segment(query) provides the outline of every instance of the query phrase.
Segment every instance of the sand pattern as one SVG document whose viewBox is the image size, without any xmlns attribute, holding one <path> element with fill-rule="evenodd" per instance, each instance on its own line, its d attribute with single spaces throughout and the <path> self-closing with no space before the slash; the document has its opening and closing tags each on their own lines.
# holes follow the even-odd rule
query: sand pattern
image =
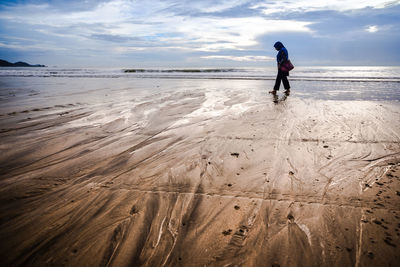
<svg viewBox="0 0 400 267">
<path fill-rule="evenodd" d="M 225 88 L 223 84 L 214 81 L 201 90 L 186 85 L 185 90 L 169 91 L 95 104 L 74 102 L 60 105 L 43 105 L 32 109 L 11 111 L 0 114 L 0 233 L 2 237 L 0 257 L 4 265 L 132 266 L 395 266 L 400 260 L 400 108 L 396 103 L 360 101 L 329 101 L 302 99 L 291 96 L 275 103 L 271 96 L 250 94 L 238 88 Z"/>
</svg>

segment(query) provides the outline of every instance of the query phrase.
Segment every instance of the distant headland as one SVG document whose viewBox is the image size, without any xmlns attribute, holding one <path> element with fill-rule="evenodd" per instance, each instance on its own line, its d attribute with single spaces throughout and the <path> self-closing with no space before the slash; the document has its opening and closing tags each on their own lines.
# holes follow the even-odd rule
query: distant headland
<svg viewBox="0 0 400 267">
<path fill-rule="evenodd" d="M 21 62 L 21 61 L 14 63 L 9 62 L 5 60 L 0 59 L 0 67 L 46 67 L 45 65 L 35 64 L 37 65 L 32 65 L 25 62 Z"/>
</svg>

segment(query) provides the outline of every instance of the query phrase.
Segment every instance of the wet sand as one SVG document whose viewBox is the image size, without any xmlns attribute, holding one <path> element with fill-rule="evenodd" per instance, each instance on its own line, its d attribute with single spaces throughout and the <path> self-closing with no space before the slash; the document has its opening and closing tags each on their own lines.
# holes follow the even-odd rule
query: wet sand
<svg viewBox="0 0 400 267">
<path fill-rule="evenodd" d="M 219 81 L 205 82 L 192 81 L 182 85 L 182 90 L 168 90 L 118 98 L 111 92 L 107 101 L 87 103 L 56 98 L 49 101 L 30 101 L 28 96 L 24 97 L 24 106 L 12 105 L 0 113 L 0 231 L 1 241 L 0 258 L 4 266 L 26 265 L 31 266 L 61 265 L 74 266 L 329 266 L 397 266 L 400 258 L 400 104 L 387 102 L 314 100 L 299 98 L 293 95 L 274 103 L 273 97 L 261 89 L 256 93 L 243 89 L 254 85 L 246 81 L 224 82 Z M 174 81 L 167 81 L 168 86 L 173 89 Z"/>
</svg>

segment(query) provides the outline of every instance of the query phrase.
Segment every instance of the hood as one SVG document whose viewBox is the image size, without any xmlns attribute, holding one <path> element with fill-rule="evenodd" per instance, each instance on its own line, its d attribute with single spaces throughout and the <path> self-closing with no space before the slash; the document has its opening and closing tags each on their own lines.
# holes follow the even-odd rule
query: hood
<svg viewBox="0 0 400 267">
<path fill-rule="evenodd" d="M 279 50 L 283 48 L 285 46 L 280 42 L 279 41 L 275 43 L 274 46 L 277 50 Z"/>
</svg>

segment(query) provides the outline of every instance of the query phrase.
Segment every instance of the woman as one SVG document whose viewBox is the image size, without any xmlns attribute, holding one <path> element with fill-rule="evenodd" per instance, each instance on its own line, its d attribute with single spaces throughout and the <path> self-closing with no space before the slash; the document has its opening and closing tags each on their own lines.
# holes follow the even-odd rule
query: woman
<svg viewBox="0 0 400 267">
<path fill-rule="evenodd" d="M 290 90 L 290 85 L 287 76 L 289 76 L 289 72 L 287 71 L 282 71 L 280 67 L 281 67 L 281 64 L 289 59 L 288 56 L 288 52 L 287 50 L 282 43 L 278 41 L 274 45 L 275 49 L 280 52 L 278 52 L 277 57 L 278 73 L 276 79 L 275 85 L 272 92 L 271 90 L 270 93 L 275 94 L 279 89 L 281 80 L 283 84 L 285 89 L 286 89 L 285 93 L 289 94 Z"/>
</svg>

